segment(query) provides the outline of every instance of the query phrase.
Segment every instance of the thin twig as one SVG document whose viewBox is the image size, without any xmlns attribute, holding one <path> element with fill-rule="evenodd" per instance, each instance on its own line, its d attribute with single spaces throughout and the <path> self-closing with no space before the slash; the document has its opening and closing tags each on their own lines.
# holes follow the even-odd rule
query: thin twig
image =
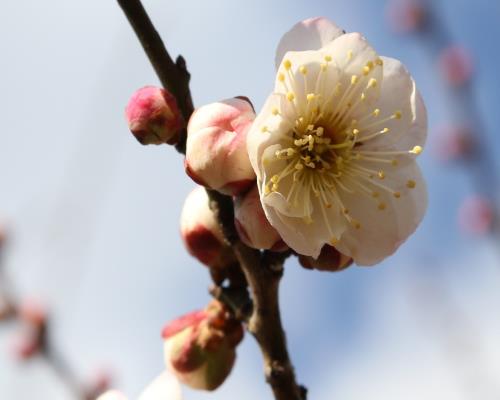
<svg viewBox="0 0 500 400">
<path fill-rule="evenodd" d="M 250 249 L 239 241 L 234 225 L 234 212 L 231 198 L 208 189 L 211 207 L 217 215 L 226 239 L 233 249 L 252 292 L 253 303 L 252 312 L 248 321 L 248 329 L 255 337 L 263 353 L 266 379 L 271 386 L 276 400 L 305 400 L 307 391 L 296 383 L 294 369 L 289 358 L 284 331 L 281 322 L 278 298 L 279 283 L 283 272 L 283 264 L 286 257 L 263 257 L 258 250 Z M 177 100 L 184 117 L 187 122 L 193 110 L 189 86 L 189 73 L 187 72 L 184 59 L 180 58 L 174 63 L 140 1 L 141 0 L 117 0 L 133 28 L 164 87 L 170 90 Z M 235 296 L 234 290 L 215 287 L 211 291 L 215 297 L 234 303 L 234 299 L 245 298 L 241 296 Z M 185 153 L 185 134 L 177 146 L 178 151 Z M 244 318 L 248 318 L 248 308 L 240 314 Z M 245 308 L 249 306 L 243 302 Z M 230 301 L 228 296 L 232 296 Z"/>
</svg>

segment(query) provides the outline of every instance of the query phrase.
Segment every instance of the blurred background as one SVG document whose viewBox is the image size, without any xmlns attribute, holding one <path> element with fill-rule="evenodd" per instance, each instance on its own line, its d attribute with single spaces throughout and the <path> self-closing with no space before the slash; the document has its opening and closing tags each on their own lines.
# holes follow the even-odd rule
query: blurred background
<svg viewBox="0 0 500 400">
<path fill-rule="evenodd" d="M 499 78 L 500 2 L 485 0 L 444 0 L 425 3 L 417 1 L 311 0 L 304 1 L 150 0 L 144 2 L 171 55 L 184 54 L 191 74 L 195 106 L 236 95 L 248 95 L 258 110 L 272 87 L 274 76 L 274 50 L 282 34 L 298 21 L 311 16 L 327 16 L 348 31 L 362 31 L 380 54 L 402 59 L 412 73 L 427 104 L 430 123 L 428 145 L 420 159 L 428 184 L 430 208 L 422 225 L 394 256 L 374 268 L 353 267 L 336 274 L 303 270 L 293 258 L 288 261 L 282 287 L 283 319 L 299 381 L 308 387 L 311 400 L 408 399 L 500 399 L 500 234 L 494 216 L 499 205 Z M 184 174 L 181 156 L 167 146 L 141 147 L 127 130 L 123 110 L 134 89 L 159 82 L 116 1 L 19 0 L 3 3 L 0 15 L 1 76 L 0 191 L 0 224 L 6 235 L 2 258 L 1 291 L 43 306 L 50 319 L 49 339 L 78 381 L 92 389 L 109 381 L 133 398 L 164 367 L 160 329 L 165 322 L 188 311 L 202 307 L 210 300 L 208 270 L 186 253 L 177 230 L 183 200 L 195 184 Z M 0 322 L 0 399 L 54 400 L 75 398 L 65 379 L 42 357 L 25 357 L 29 352 L 19 344 L 20 322 L 12 319 Z M 263 378 L 261 356 L 253 339 L 247 336 L 238 351 L 239 359 L 229 380 L 213 395 L 185 389 L 185 400 L 231 399 L 250 400 L 272 398 Z"/>
</svg>

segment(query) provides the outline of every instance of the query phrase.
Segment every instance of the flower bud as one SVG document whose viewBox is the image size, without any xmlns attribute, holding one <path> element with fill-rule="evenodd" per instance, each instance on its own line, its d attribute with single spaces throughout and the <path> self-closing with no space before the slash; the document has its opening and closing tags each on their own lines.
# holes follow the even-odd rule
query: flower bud
<svg viewBox="0 0 500 400">
<path fill-rule="evenodd" d="M 444 162 L 456 161 L 463 160 L 471 156 L 474 151 L 475 143 L 473 132 L 467 126 L 453 125 L 446 125 L 438 128 L 436 133 L 437 142 L 435 147 L 438 158 Z"/>
<path fill-rule="evenodd" d="M 488 234 L 492 230 L 495 216 L 495 213 L 493 205 L 489 199 L 480 195 L 472 195 L 464 200 L 459 210 L 459 224 L 463 231 L 471 234 L 480 235 Z"/>
<path fill-rule="evenodd" d="M 468 82 L 473 73 L 473 62 L 472 57 L 465 47 L 457 45 L 453 45 L 444 49 L 439 56 L 439 66 L 442 74 L 449 84 L 455 86 L 459 86 Z"/>
<path fill-rule="evenodd" d="M 177 105 L 175 97 L 165 89 L 152 86 L 146 86 L 136 91 L 130 99 L 125 111 L 126 118 L 131 131 L 139 142 L 144 145 L 149 144 L 160 144 L 164 143 L 173 144 L 177 142 L 179 132 L 183 124 L 183 119 Z"/>
<path fill-rule="evenodd" d="M 203 187 L 196 187 L 188 196 L 185 201 L 181 215 L 181 235 L 188 252 L 205 265 L 214 268 L 223 268 L 235 260 L 230 249 L 225 243 L 224 237 L 216 217 L 210 208 L 208 195 Z"/>
<path fill-rule="evenodd" d="M 310 269 L 315 269 L 323 271 L 327 271 L 336 272 L 343 270 L 349 267 L 353 262 L 352 258 L 345 255 L 341 253 L 336 249 L 333 246 L 325 245 L 321 250 L 319 257 L 317 259 L 307 256 L 299 255 L 299 261 L 301 265 L 305 268 Z"/>
<path fill-rule="evenodd" d="M 255 180 L 255 174 L 249 160 L 246 144 L 246 135 L 255 117 L 255 113 L 250 102 L 243 98 L 233 98 L 203 106 L 196 110 L 189 121 L 185 165 L 186 172 L 195 182 L 228 195 L 237 195 L 243 193 L 249 189 Z"/>
<path fill-rule="evenodd" d="M 243 196 L 236 198 L 234 205 L 235 207 L 235 226 L 241 241 L 250 247 L 258 249 L 269 249 L 275 251 L 285 251 L 288 247 L 283 241 L 276 230 L 269 223 L 262 207 L 257 186 L 254 186 L 248 193 Z"/>
<path fill-rule="evenodd" d="M 163 329 L 164 347 L 166 365 L 177 377 L 183 383 L 195 389 L 214 390 L 222 384 L 232 370 L 236 356 L 235 349 L 243 337 L 243 329 L 241 323 L 231 317 L 228 311 L 222 303 L 214 300 L 209 304 L 205 310 L 193 312 L 169 324 Z"/>
<path fill-rule="evenodd" d="M 393 0 L 388 3 L 387 10 L 387 18 L 393 30 L 397 33 L 411 33 L 420 29 L 424 26 L 427 15 L 427 11 L 425 5 L 422 0 Z"/>
</svg>

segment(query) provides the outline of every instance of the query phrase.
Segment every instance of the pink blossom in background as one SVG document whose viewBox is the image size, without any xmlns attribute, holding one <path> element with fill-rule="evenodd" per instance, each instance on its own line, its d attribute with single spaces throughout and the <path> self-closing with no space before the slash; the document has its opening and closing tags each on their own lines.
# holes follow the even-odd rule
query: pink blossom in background
<svg viewBox="0 0 500 400">
<path fill-rule="evenodd" d="M 394 31 L 398 33 L 410 33 L 421 29 L 425 22 L 426 14 L 426 8 L 422 1 L 416 0 L 392 0 L 387 4 L 386 14 L 389 24 Z"/>
<path fill-rule="evenodd" d="M 492 227 L 494 219 L 494 211 L 493 206 L 490 200 L 480 195 L 472 195 L 464 200 L 459 209 L 458 217 L 460 226 L 463 231 L 471 234 L 482 235 L 489 233 Z"/>
<path fill-rule="evenodd" d="M 473 62 L 472 57 L 468 50 L 459 45 L 453 45 L 444 49 L 439 56 L 438 63 L 441 73 L 448 83 L 454 86 L 459 86 L 465 84 L 471 78 L 473 71 Z"/>
<path fill-rule="evenodd" d="M 435 131 L 436 142 L 435 145 L 435 154 L 438 159 L 445 162 L 454 161 L 466 158 L 470 155 L 474 147 L 474 139 L 473 134 L 467 126 L 450 124 L 438 127 Z"/>
</svg>

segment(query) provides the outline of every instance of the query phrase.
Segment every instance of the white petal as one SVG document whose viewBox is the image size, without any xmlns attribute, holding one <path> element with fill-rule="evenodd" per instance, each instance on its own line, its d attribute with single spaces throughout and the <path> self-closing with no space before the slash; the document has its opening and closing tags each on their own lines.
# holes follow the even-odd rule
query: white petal
<svg viewBox="0 0 500 400">
<path fill-rule="evenodd" d="M 384 63 L 383 70 L 384 75 L 379 99 L 373 107 L 380 110 L 379 116 L 366 119 L 358 126 L 361 132 L 360 139 L 366 134 L 375 132 L 384 128 L 388 128 L 389 132 L 373 140 L 366 141 L 362 147 L 367 150 L 411 150 L 415 145 L 423 146 L 425 142 L 427 133 L 427 113 L 421 96 L 417 89 L 414 81 L 405 67 L 400 61 L 391 58 L 381 57 Z M 390 119 L 382 123 L 377 122 L 389 117 L 399 111 L 402 116 L 398 119 Z M 361 120 L 362 116 L 356 116 Z"/>
<path fill-rule="evenodd" d="M 387 176 L 383 184 L 401 193 L 401 198 L 396 198 L 389 193 L 379 190 L 380 196 L 377 200 L 357 194 L 348 194 L 344 190 L 341 194 L 343 202 L 349 205 L 349 214 L 361 223 L 361 228 L 357 229 L 353 226 L 348 226 L 336 248 L 345 255 L 351 256 L 358 265 L 371 265 L 376 264 L 396 251 L 399 246 L 414 232 L 424 215 L 427 205 L 427 191 L 419 168 L 414 161 L 403 166 L 397 168 L 397 172 Z M 416 185 L 412 190 L 406 187 L 408 180 L 414 181 Z M 384 202 L 386 207 L 384 211 L 377 208 L 378 202 Z"/>
<path fill-rule="evenodd" d="M 342 30 L 332 22 L 325 18 L 321 17 L 317 17 L 304 20 L 293 26 L 291 30 L 284 34 L 277 47 L 275 60 L 276 68 L 278 68 L 285 54 L 289 51 L 317 50 L 324 46 L 339 36 L 343 34 Z"/>
<path fill-rule="evenodd" d="M 328 244 L 334 237 L 339 238 L 346 227 L 346 225 L 340 217 L 340 211 L 336 204 L 332 208 L 324 210 L 326 214 L 325 219 L 320 206 L 316 203 L 312 216 L 313 223 L 306 223 L 303 218 L 299 218 L 289 217 L 280 213 L 274 208 L 263 203 L 263 207 L 267 217 L 271 224 L 278 232 L 285 243 L 291 248 L 298 253 L 316 258 L 318 257 L 324 244 Z M 331 228 L 328 230 L 327 219 Z"/>
<path fill-rule="evenodd" d="M 143 391 L 138 400 L 182 400 L 182 397 L 180 385 L 176 377 L 172 373 L 167 370 L 159 376 Z"/>
<path fill-rule="evenodd" d="M 127 397 L 120 392 L 115 390 L 110 390 L 99 396 L 97 400 L 127 400 Z"/>
<path fill-rule="evenodd" d="M 262 180 L 262 174 L 261 165 L 262 155 L 265 149 L 271 145 L 279 143 L 281 135 L 291 134 L 289 123 L 283 119 L 280 115 L 273 115 L 273 109 L 282 110 L 282 96 L 275 94 L 270 94 L 260 112 L 249 130 L 247 134 L 247 150 L 251 164 L 257 176 L 257 179 Z"/>
</svg>

